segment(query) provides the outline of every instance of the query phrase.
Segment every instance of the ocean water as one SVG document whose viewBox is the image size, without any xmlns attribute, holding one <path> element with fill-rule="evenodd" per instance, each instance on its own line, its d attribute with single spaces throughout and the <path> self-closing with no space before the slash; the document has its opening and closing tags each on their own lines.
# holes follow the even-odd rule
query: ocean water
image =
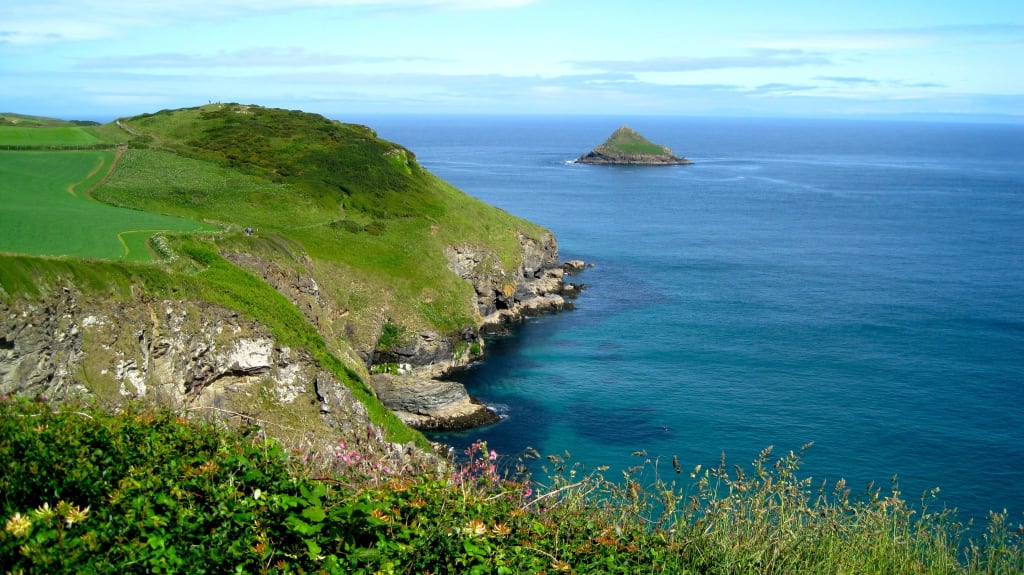
<svg viewBox="0 0 1024 575">
<path fill-rule="evenodd" d="M 1024 155 L 1024 126 L 793 120 L 561 117 L 375 117 L 340 119 L 362 122 L 414 151 L 424 166 L 473 196 L 550 228 L 558 237 L 563 259 L 579 258 L 595 264 L 576 279 L 588 285 L 575 310 L 526 321 L 507 336 L 489 340 L 486 360 L 460 376 L 471 393 L 501 412 L 503 420 L 490 427 L 434 437 L 461 448 L 480 437 L 501 454 L 516 455 L 531 446 L 546 455 L 570 450 L 573 461 L 618 469 L 639 463 L 631 454 L 639 449 L 666 462 L 677 455 L 684 468 L 717 465 L 722 453 L 733 464 L 748 464 L 769 444 L 780 455 L 812 442 L 801 472 L 817 481 L 845 479 L 856 493 L 873 482 L 886 491 L 894 474 L 909 501 L 937 486 L 943 503 L 959 509 L 961 518 L 984 518 L 989 510 L 1010 509 L 1012 521 L 1024 521 Z M 682 167 L 577 166 L 569 161 L 600 143 L 622 123 L 696 162 Z"/>
</svg>

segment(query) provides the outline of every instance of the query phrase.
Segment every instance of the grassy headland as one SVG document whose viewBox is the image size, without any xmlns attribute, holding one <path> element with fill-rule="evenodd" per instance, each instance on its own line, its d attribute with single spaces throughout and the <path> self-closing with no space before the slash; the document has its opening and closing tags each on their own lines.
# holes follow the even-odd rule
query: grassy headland
<svg viewBox="0 0 1024 575">
<path fill-rule="evenodd" d="M 266 324 L 283 345 L 301 347 L 348 385 L 394 442 L 423 441 L 420 435 L 402 426 L 363 384 L 368 370 L 353 349 L 374 349 L 384 324 L 399 326 L 403 335 L 429 329 L 444 335 L 477 322 L 474 288 L 449 271 L 444 247 L 465 244 L 480 246 L 511 272 L 522 258 L 518 234 L 539 237 L 542 228 L 467 196 L 421 168 L 410 151 L 378 138 L 368 127 L 344 124 L 312 114 L 229 104 L 145 114 L 98 126 L 19 117 L 0 126 L 0 168 L 5 172 L 0 232 L 0 299 L 33 299 L 70 283 L 92 300 L 123 304 L 133 297 L 172 298 L 217 303 Z M 305 314 L 267 282 L 227 259 L 240 254 L 249 260 L 270 262 L 283 277 L 307 277 L 319 287 L 323 309 Z M 140 265 L 117 262 L 124 259 L 151 263 Z"/>
</svg>

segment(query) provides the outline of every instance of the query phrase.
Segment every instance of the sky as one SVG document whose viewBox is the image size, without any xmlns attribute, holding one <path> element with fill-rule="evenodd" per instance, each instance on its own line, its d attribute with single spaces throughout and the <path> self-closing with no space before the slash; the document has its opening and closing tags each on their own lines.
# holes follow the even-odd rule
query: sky
<svg viewBox="0 0 1024 575">
<path fill-rule="evenodd" d="M 983 118 L 990 121 L 1024 122 L 1024 0 L 777 0 L 770 2 L 719 0 L 288 0 L 26 0 L 6 3 L 0 23 L 0 111 L 74 119 L 103 119 L 216 102 L 233 102 L 305 110 L 344 120 L 345 114 L 538 114 L 833 117 Z"/>
</svg>

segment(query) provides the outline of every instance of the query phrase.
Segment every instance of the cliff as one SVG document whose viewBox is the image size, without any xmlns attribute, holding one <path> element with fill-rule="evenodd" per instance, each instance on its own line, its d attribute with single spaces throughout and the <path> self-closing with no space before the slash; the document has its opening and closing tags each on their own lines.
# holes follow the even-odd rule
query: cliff
<svg viewBox="0 0 1024 575">
<path fill-rule="evenodd" d="M 116 206 L 195 219 L 217 227 L 217 233 L 155 235 L 147 245 L 158 259 L 142 264 L 0 254 L 0 393 L 56 398 L 88 397 L 110 406 L 137 399 L 170 404 L 188 413 L 214 415 L 256 423 L 271 433 L 318 437 L 326 442 L 371 429 L 375 442 L 398 455 L 427 442 L 407 428 L 432 429 L 480 425 L 496 417 L 445 376 L 484 356 L 484 331 L 533 314 L 570 308 L 578 287 L 566 284 L 555 238 L 551 232 L 465 195 L 421 168 L 411 150 L 381 139 L 368 127 L 345 124 L 311 114 L 230 103 L 127 117 L 95 129 L 96 137 L 115 137 L 121 149 L 109 174 L 89 191 L 97 199 Z"/>
<path fill-rule="evenodd" d="M 634 130 L 625 125 L 615 131 L 603 144 L 577 158 L 576 163 L 589 164 L 636 165 L 687 165 L 693 163 L 684 157 L 677 156 L 667 147 L 652 143 Z"/>
<path fill-rule="evenodd" d="M 213 418 L 260 426 L 270 435 L 301 442 L 316 450 L 333 448 L 339 439 L 367 445 L 398 467 L 432 458 L 412 443 L 403 445 L 389 440 L 383 427 L 372 421 L 366 405 L 334 374 L 306 350 L 282 345 L 265 324 L 244 317 L 233 310 L 205 302 L 141 298 L 119 301 L 90 297 L 72 285 L 63 285 L 40 297 L 0 305 L 0 395 L 24 395 L 56 401 L 85 400 L 110 408 L 135 399 L 169 407 L 195 417 Z"/>
</svg>

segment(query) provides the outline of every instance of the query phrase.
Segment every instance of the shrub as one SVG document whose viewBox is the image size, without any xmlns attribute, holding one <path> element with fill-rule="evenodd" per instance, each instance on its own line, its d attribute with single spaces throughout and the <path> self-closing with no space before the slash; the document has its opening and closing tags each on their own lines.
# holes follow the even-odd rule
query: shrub
<svg viewBox="0 0 1024 575">
<path fill-rule="evenodd" d="M 811 490 L 810 480 L 797 477 L 800 455 L 791 453 L 775 460 L 766 449 L 750 468 L 695 469 L 682 487 L 661 478 L 658 461 L 647 458 L 615 482 L 571 464 L 569 454 L 547 457 L 550 475 L 544 484 L 524 474 L 523 460 L 510 463 L 478 441 L 444 471 L 399 466 L 369 437 L 354 437 L 330 448 L 287 449 L 248 430 L 230 431 L 213 423 L 183 420 L 173 412 L 133 406 L 115 415 L 84 406 L 55 409 L 40 401 L 4 400 L 0 402 L 0 526 L 0 564 L 11 573 L 101 573 L 124 572 L 187 573 L 664 573 L 752 574 L 797 573 L 1024 573 L 1021 533 L 1012 531 L 1006 512 L 994 514 L 982 539 L 962 545 L 963 528 L 948 511 L 930 511 L 926 498 L 916 510 L 903 500 L 895 484 L 887 495 L 872 489 L 854 498 L 843 484 Z M 683 468 L 674 459 L 673 470 L 681 477 Z"/>
</svg>

